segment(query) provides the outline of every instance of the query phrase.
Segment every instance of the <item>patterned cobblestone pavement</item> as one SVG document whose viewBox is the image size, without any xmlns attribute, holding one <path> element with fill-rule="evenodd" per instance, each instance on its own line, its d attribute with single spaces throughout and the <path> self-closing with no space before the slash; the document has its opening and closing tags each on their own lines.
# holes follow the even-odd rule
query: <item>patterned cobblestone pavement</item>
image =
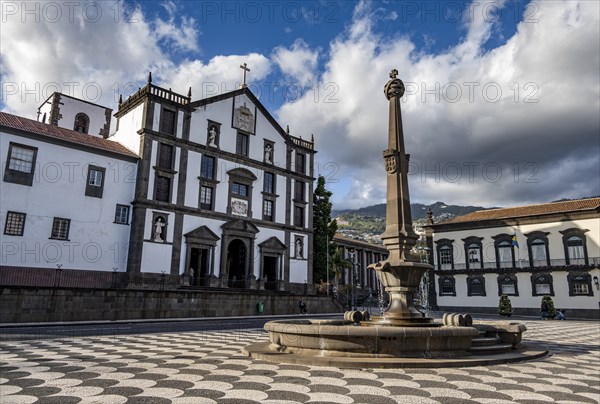
<svg viewBox="0 0 600 404">
<path fill-rule="evenodd" d="M 515 364 L 457 368 L 423 369 L 371 369 L 359 370 L 275 364 L 250 359 L 242 355 L 241 348 L 250 343 L 266 340 L 267 336 L 262 330 L 243 330 L 232 332 L 195 332 L 14 341 L 0 343 L 0 404 L 30 403 L 115 403 L 306 403 L 461 403 L 600 403 L 600 323 L 571 321 L 523 321 L 529 327 L 524 339 L 542 343 L 549 347 L 551 355 L 542 359 Z"/>
</svg>

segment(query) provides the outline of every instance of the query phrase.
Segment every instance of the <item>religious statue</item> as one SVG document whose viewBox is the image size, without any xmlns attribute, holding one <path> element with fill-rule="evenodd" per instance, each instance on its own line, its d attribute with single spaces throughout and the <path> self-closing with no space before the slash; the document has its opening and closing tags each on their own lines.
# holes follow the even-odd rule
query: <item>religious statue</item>
<svg viewBox="0 0 600 404">
<path fill-rule="evenodd" d="M 272 164 L 274 162 L 272 161 L 273 147 L 269 144 L 267 144 L 264 151 L 264 159 L 266 163 Z"/>
<path fill-rule="evenodd" d="M 296 239 L 295 244 L 295 252 L 296 258 L 303 258 L 303 249 L 302 240 L 300 239 Z"/>
<path fill-rule="evenodd" d="M 217 133 L 215 126 L 211 126 L 208 133 L 208 145 L 212 147 L 217 147 L 216 141 Z"/>
<path fill-rule="evenodd" d="M 163 221 L 162 217 L 158 217 L 155 222 L 154 225 L 154 241 L 157 242 L 164 242 L 162 235 L 163 228 L 165 227 L 165 223 Z"/>
</svg>

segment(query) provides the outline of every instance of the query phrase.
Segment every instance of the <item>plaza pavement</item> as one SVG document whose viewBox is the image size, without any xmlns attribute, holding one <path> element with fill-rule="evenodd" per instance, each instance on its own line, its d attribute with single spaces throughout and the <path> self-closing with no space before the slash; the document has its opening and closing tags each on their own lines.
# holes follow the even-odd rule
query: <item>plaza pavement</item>
<svg viewBox="0 0 600 404">
<path fill-rule="evenodd" d="M 212 331 L 8 341 L 0 343 L 0 404 L 33 403 L 111 403 L 171 403 L 175 404 L 192 403 L 373 403 L 377 404 L 400 403 L 600 403 L 600 323 L 596 321 L 541 321 L 525 320 L 528 329 L 524 339 L 541 343 L 550 349 L 551 354 L 543 359 L 513 364 L 458 368 L 420 369 L 366 369 L 362 370 L 276 364 L 250 359 L 240 352 L 249 343 L 265 340 L 268 336 L 261 330 Z"/>
</svg>

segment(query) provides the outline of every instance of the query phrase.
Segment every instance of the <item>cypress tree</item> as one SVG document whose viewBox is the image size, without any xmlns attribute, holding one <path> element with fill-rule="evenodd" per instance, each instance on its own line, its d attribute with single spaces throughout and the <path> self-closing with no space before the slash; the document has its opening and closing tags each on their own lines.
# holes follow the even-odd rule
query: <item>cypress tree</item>
<svg viewBox="0 0 600 404">
<path fill-rule="evenodd" d="M 330 200 L 332 193 L 325 188 L 325 178 L 322 176 L 318 176 L 317 185 L 313 195 L 313 283 L 317 283 L 320 281 L 327 281 L 327 253 L 333 254 L 336 248 L 333 239 L 337 230 L 337 222 L 331 219 L 332 204 Z M 333 274 L 331 270 L 328 276 L 332 277 Z"/>
</svg>

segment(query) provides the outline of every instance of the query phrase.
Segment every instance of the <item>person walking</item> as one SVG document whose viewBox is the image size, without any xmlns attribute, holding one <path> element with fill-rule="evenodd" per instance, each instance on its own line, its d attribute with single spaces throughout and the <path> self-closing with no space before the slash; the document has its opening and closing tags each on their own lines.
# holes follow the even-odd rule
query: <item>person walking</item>
<svg viewBox="0 0 600 404">
<path fill-rule="evenodd" d="M 300 314 L 306 314 L 307 312 L 307 305 L 304 299 L 300 299 L 299 304 Z"/>
</svg>

